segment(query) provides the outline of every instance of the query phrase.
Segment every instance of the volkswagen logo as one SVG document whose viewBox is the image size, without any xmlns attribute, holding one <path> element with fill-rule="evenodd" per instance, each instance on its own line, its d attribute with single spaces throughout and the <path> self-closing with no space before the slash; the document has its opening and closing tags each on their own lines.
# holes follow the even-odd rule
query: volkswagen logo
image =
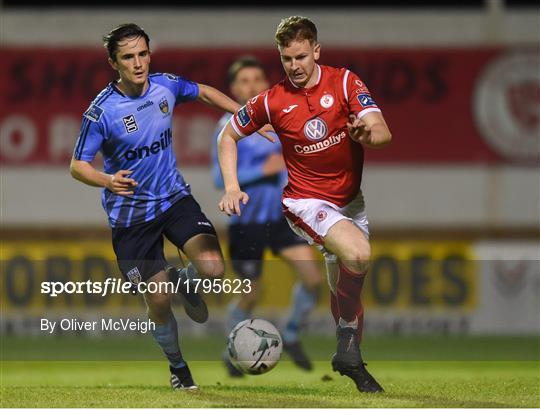
<svg viewBox="0 0 540 410">
<path fill-rule="evenodd" d="M 318 141 L 325 138 L 327 135 L 328 129 L 326 123 L 322 119 L 318 118 L 314 118 L 305 123 L 304 129 L 304 133 L 306 137 L 310 140 L 314 141 Z"/>
</svg>

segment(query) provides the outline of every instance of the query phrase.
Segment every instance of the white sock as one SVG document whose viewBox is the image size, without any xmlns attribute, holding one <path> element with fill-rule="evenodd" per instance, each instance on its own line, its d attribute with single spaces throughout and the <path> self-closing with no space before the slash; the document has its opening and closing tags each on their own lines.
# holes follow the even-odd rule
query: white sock
<svg viewBox="0 0 540 410">
<path fill-rule="evenodd" d="M 340 327 L 350 327 L 356 329 L 357 329 L 358 325 L 358 320 L 357 316 L 353 321 L 349 322 L 345 321 L 344 319 L 340 317 L 339 319 L 339 323 L 338 323 Z"/>
</svg>

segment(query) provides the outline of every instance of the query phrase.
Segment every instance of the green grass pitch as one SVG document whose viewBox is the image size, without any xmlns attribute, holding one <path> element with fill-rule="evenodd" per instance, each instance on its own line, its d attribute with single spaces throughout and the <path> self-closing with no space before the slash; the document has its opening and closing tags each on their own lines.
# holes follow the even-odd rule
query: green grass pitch
<svg viewBox="0 0 540 410">
<path fill-rule="evenodd" d="M 331 371 L 329 360 L 321 360 L 332 350 L 332 339 L 311 339 L 306 342 L 313 357 L 317 359 L 314 371 L 306 372 L 297 369 L 285 356 L 275 369 L 265 375 L 249 376 L 239 380 L 229 378 L 219 360 L 205 361 L 203 351 L 211 351 L 219 356 L 221 341 L 216 338 L 197 339 L 183 342 L 184 355 L 198 351 L 189 363 L 200 390 L 196 392 L 171 391 L 168 385 L 168 370 L 165 360 L 159 360 L 159 352 L 146 337 L 129 341 L 110 339 L 96 341 L 84 339 L 72 340 L 47 340 L 39 342 L 40 348 L 28 340 L 3 338 L 0 379 L 2 407 L 278 407 L 314 408 L 349 407 L 540 407 L 540 368 L 538 360 L 539 338 L 376 338 L 366 340 L 365 345 L 370 357 L 368 368 L 386 389 L 386 393 L 375 395 L 359 394 L 349 379 Z M 51 360 L 35 361 L 38 351 L 54 359 L 53 348 L 68 354 L 65 361 Z M 69 351 L 86 354 L 87 361 L 75 360 Z M 128 360 L 143 351 L 150 361 Z M 394 356 L 385 353 L 392 348 Z"/>
</svg>

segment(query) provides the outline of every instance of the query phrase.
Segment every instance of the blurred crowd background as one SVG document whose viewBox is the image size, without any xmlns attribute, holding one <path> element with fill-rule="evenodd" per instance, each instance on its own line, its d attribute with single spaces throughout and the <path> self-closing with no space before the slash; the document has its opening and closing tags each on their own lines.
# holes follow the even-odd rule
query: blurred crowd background
<svg viewBox="0 0 540 410">
<path fill-rule="evenodd" d="M 61 2 L 5 2 L 1 13 L 0 142 L 2 301 L 2 334 L 41 334 L 38 321 L 40 317 L 124 315 L 144 316 L 143 306 L 133 297 L 115 297 L 105 300 L 87 295 L 65 295 L 53 299 L 39 292 L 43 280 L 98 280 L 117 275 L 105 214 L 101 207 L 99 190 L 74 181 L 69 174 L 69 163 L 83 113 L 96 94 L 113 78 L 100 37 L 122 22 L 136 22 L 151 35 L 152 71 L 174 73 L 228 92 L 225 72 L 234 58 L 250 53 L 265 63 L 272 84 L 284 77 L 273 38 L 279 19 L 291 15 L 306 15 L 318 25 L 323 64 L 350 68 L 366 82 L 394 134 L 392 145 L 380 150 L 367 150 L 363 184 L 372 235 L 374 265 L 364 292 L 367 303 L 366 332 L 389 334 L 540 334 L 540 288 L 540 7 L 532 1 L 473 1 L 458 7 L 449 2 L 372 2 L 351 7 L 337 1 L 331 8 L 280 4 L 252 7 L 236 4 L 216 6 L 160 2 L 141 8 L 123 3 L 77 2 L 77 7 Z M 180 168 L 203 209 L 219 231 L 224 250 L 226 246 L 226 217 L 218 212 L 217 205 L 221 192 L 213 187 L 210 158 L 212 133 L 221 113 L 196 103 L 178 106 L 174 114 L 174 146 Z M 279 318 L 288 303 L 294 272 L 268 254 L 260 315 Z M 192 327 L 193 332 L 205 333 L 215 329 L 229 295 L 208 295 L 213 323 Z M 326 290 L 312 320 L 311 330 L 332 333 Z M 174 262 L 177 250 L 167 247 L 168 254 Z"/>
</svg>

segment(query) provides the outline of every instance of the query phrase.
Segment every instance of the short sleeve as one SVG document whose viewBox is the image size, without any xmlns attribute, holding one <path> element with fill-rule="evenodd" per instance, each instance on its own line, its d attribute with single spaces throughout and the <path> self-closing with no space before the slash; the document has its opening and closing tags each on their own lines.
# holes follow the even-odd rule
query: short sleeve
<svg viewBox="0 0 540 410">
<path fill-rule="evenodd" d="M 176 104 L 184 102 L 193 101 L 197 99 L 199 95 L 199 87 L 197 83 L 188 80 L 182 77 L 167 73 L 163 74 L 161 83 L 171 90 L 175 96 L 176 100 Z"/>
<path fill-rule="evenodd" d="M 344 76 L 343 81 L 345 98 L 349 105 L 350 111 L 355 114 L 359 118 L 370 112 L 379 112 L 381 111 L 372 97 L 369 90 L 364 82 L 355 74 L 346 69 Z"/>
<path fill-rule="evenodd" d="M 267 103 L 268 96 L 266 92 L 264 92 L 251 99 L 232 116 L 231 124 L 237 134 L 243 137 L 254 133 L 266 124 L 270 122 L 268 112 L 268 101 Z"/>
<path fill-rule="evenodd" d="M 88 161 L 88 162 L 92 161 L 101 147 L 105 138 L 103 111 L 102 107 L 92 104 L 83 115 L 83 118 L 78 138 L 75 147 L 73 157 L 77 160 Z"/>
</svg>

